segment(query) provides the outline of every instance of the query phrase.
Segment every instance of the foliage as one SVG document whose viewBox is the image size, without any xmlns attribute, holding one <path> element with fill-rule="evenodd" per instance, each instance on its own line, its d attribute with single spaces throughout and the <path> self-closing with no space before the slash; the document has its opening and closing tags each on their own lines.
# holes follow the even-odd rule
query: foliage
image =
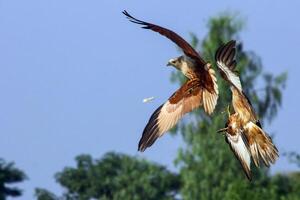
<svg viewBox="0 0 300 200">
<path fill-rule="evenodd" d="M 59 198 L 54 194 L 44 189 L 38 188 L 36 188 L 35 191 L 35 197 L 36 195 L 37 199 L 42 200 L 58 200 L 61 198 Z"/>
<path fill-rule="evenodd" d="M 287 152 L 283 154 L 286 156 L 287 156 L 290 162 L 296 164 L 300 169 L 300 154 L 299 154 L 295 152 Z"/>
<path fill-rule="evenodd" d="M 89 199 L 130 199 L 134 200 L 145 199 L 174 199 L 180 184 L 177 175 L 170 172 L 164 167 L 153 163 L 123 154 L 111 153 L 106 153 L 102 159 L 98 160 L 93 160 L 91 156 L 85 155 L 78 156 L 76 159 L 77 164 L 76 168 L 66 167 L 63 171 L 56 174 L 56 180 L 66 189 L 66 193 L 60 199 L 78 199 L 82 200 Z M 49 199 L 54 200 L 59 198 L 45 190 L 39 189 L 36 191 L 36 195 L 39 200 L 45 200 Z"/>
<path fill-rule="evenodd" d="M 9 187 L 6 185 L 8 185 L 21 182 L 25 180 L 26 179 L 26 175 L 20 170 L 14 167 L 14 163 L 7 163 L 2 159 L 0 159 L 0 200 L 4 200 L 8 197 L 17 197 L 22 195 L 22 191 L 19 188 L 15 187 Z"/>
</svg>

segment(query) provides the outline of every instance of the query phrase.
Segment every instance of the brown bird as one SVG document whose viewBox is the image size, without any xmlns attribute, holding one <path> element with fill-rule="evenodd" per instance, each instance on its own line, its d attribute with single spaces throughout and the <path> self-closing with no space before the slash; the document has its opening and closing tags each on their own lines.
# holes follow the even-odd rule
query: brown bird
<svg viewBox="0 0 300 200">
<path fill-rule="evenodd" d="M 139 20 L 131 16 L 127 11 L 123 11 L 123 14 L 132 22 L 143 26 L 142 28 L 151 30 L 157 32 L 171 40 L 181 48 L 184 54 L 181 56 L 176 58 L 170 59 L 167 65 L 172 66 L 181 71 L 188 79 L 170 98 L 153 113 L 143 132 L 142 137 L 139 142 L 138 149 L 139 151 L 143 151 L 154 143 L 158 137 L 160 137 L 166 132 L 176 125 L 179 120 L 183 117 L 183 115 L 203 105 L 205 112 L 209 114 L 213 112 L 217 102 L 218 96 L 218 87 L 216 81 L 215 72 L 212 68 L 210 63 L 204 61 L 192 46 L 176 33 L 160 26 Z"/>
<path fill-rule="evenodd" d="M 216 62 L 221 75 L 230 85 L 230 87 L 232 94 L 232 104 L 235 112 L 231 115 L 228 107 L 228 114 L 229 118 L 226 124 L 226 127 L 217 132 L 225 132 L 226 140 L 230 146 L 235 155 L 239 160 L 248 179 L 251 180 L 251 171 L 250 169 L 251 157 L 257 167 L 258 167 L 262 161 L 268 168 L 278 157 L 278 151 L 271 139 L 266 132 L 264 132 L 251 104 L 249 100 L 243 92 L 240 79 L 235 70 L 236 65 L 235 56 L 236 51 L 235 47 L 236 41 L 231 41 L 220 47 L 216 53 Z"/>
</svg>

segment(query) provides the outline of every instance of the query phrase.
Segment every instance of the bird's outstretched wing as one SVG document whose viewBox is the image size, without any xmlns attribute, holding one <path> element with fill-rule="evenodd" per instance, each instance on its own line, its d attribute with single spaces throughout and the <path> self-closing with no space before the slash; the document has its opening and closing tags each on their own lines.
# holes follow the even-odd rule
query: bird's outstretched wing
<svg viewBox="0 0 300 200">
<path fill-rule="evenodd" d="M 142 137 L 139 142 L 138 149 L 140 151 L 144 151 L 148 147 L 149 147 L 155 142 L 157 138 L 162 136 L 166 132 L 176 125 L 179 119 L 181 119 L 183 115 L 193 110 L 201 105 L 202 103 L 203 88 L 200 85 L 199 80 L 189 80 L 169 98 L 167 102 L 162 105 L 154 112 L 150 118 L 148 123 L 145 128 L 143 132 Z"/>
<path fill-rule="evenodd" d="M 242 92 L 242 88 L 240 79 L 239 77 L 234 70 L 235 70 L 236 65 L 235 56 L 236 50 L 235 48 L 236 42 L 233 40 L 226 44 L 221 46 L 217 51 L 215 55 L 215 59 L 219 70 L 223 78 L 224 79 L 229 82 L 232 86 L 236 87 L 240 92 Z"/>
<path fill-rule="evenodd" d="M 187 42 L 184 39 L 174 32 L 170 30 L 157 25 L 142 21 L 137 19 L 132 16 L 125 10 L 124 9 L 123 14 L 126 15 L 129 20 L 134 23 L 142 25 L 142 28 L 151 30 L 157 32 L 166 37 L 178 45 L 183 51 L 185 55 L 193 59 L 197 62 L 197 64 L 203 67 L 205 66 L 206 62 L 202 59 L 194 48 Z"/>
<path fill-rule="evenodd" d="M 249 100 L 242 90 L 242 87 L 240 79 L 238 75 L 235 71 L 236 63 L 235 57 L 236 49 L 236 41 L 232 40 L 227 43 L 221 46 L 217 51 L 215 57 L 217 65 L 221 75 L 231 86 L 232 95 L 233 97 L 232 102 L 235 112 L 239 113 L 240 118 L 244 118 L 244 121 L 250 120 L 257 121 L 257 119 L 254 111 Z"/>
<path fill-rule="evenodd" d="M 142 21 L 137 19 L 130 15 L 127 11 L 123 11 L 123 14 L 126 15 L 129 20 L 134 23 L 142 25 L 142 28 L 149 29 L 153 31 L 157 32 L 166 37 L 178 45 L 183 51 L 185 55 L 193 59 L 197 64 L 197 66 L 200 66 L 201 71 L 202 87 L 204 88 L 203 93 L 203 102 L 205 111 L 209 114 L 212 113 L 216 105 L 218 97 L 218 89 L 217 80 L 215 76 L 215 71 L 211 67 L 211 65 L 205 62 L 195 50 L 192 46 L 176 33 L 170 30 L 157 25 Z"/>
</svg>

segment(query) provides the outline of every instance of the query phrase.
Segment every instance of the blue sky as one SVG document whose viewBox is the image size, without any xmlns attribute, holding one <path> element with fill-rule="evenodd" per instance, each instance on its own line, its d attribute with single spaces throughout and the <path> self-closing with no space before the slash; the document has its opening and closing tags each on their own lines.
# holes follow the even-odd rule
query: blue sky
<svg viewBox="0 0 300 200">
<path fill-rule="evenodd" d="M 224 1 L 175 1 L 167 0 L 137 1 L 61 0 L 42 1 L 38 0 L 16 1 L 1 0 L 0 5 L 0 117 L 0 156 L 8 161 L 14 161 L 18 167 L 25 171 L 30 180 L 17 185 L 26 191 L 20 199 L 33 199 L 33 191 L 35 187 L 46 188 L 56 193 L 61 193 L 61 188 L 54 180 L 54 174 L 67 166 L 75 166 L 74 157 L 85 152 L 98 158 L 108 151 L 112 150 L 140 156 L 167 165 L 170 169 L 174 169 L 172 162 L 176 156 L 177 148 L 182 145 L 180 137 L 165 136 L 143 154 L 137 152 L 137 143 L 148 118 L 156 108 L 169 97 L 178 86 L 170 83 L 169 79 L 172 69 L 165 67 L 166 62 L 179 54 L 173 43 L 155 33 L 141 29 L 137 26 L 128 22 L 121 13 L 124 8 L 139 18 L 168 27 L 189 40 L 189 32 L 195 32 L 201 39 L 207 32 L 206 22 L 210 17 L 224 11 L 239 12 L 248 24 L 240 36 L 246 49 L 255 51 L 262 59 L 265 70 L 277 74 L 287 70 L 289 74 L 287 86 L 283 96 L 283 104 L 278 116 L 271 125 L 266 126 L 267 131 L 276 134 L 275 141 L 280 151 L 296 150 L 300 153 L 298 128 L 299 96 L 297 78 L 299 74 L 298 59 L 300 55 L 300 14 L 299 10 L 300 2 L 295 0 L 286 2 L 266 0 L 261 2 L 232 0 Z M 273 172 L 294 170 L 295 166 L 290 164 L 281 156 L 279 160 L 272 168 Z M 142 99 L 150 96 L 157 97 L 153 103 L 142 104 Z"/>
</svg>

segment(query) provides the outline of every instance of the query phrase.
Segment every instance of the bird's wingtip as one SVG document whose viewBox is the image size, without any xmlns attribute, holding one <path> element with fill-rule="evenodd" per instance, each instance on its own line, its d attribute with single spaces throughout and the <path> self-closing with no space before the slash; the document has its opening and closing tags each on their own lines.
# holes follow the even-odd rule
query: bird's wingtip
<svg viewBox="0 0 300 200">
<path fill-rule="evenodd" d="M 136 20 L 133 16 L 129 14 L 127 10 L 123 10 L 122 13 L 130 20 Z"/>
<path fill-rule="evenodd" d="M 141 146 L 140 144 L 138 147 L 138 151 L 140 152 L 144 152 L 146 148 Z"/>
<path fill-rule="evenodd" d="M 250 171 L 250 174 L 248 174 L 246 173 L 247 178 L 249 182 L 252 182 L 252 175 Z"/>
</svg>

